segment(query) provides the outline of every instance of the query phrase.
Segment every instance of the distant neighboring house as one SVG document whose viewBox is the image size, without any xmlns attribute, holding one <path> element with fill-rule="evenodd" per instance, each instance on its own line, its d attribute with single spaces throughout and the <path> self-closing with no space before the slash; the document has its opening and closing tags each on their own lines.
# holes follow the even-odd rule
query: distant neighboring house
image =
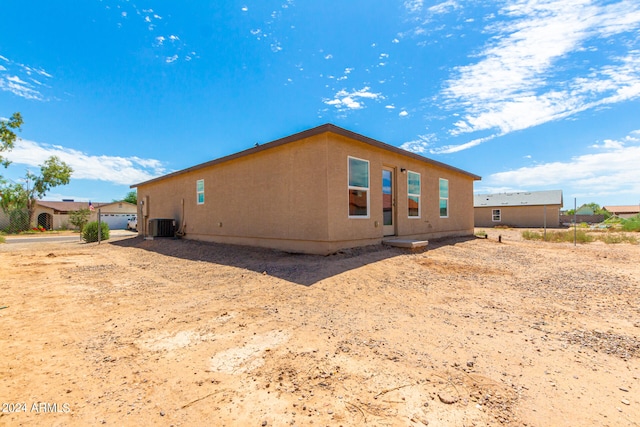
<svg viewBox="0 0 640 427">
<path fill-rule="evenodd" d="M 44 201 L 38 200 L 36 207 L 32 227 L 41 226 L 48 230 L 64 228 L 75 228 L 69 221 L 69 215 L 72 211 L 76 211 L 85 208 L 89 208 L 89 202 L 61 201 Z M 96 221 L 99 210 L 101 215 L 101 220 L 108 224 L 110 229 L 123 229 L 127 227 L 127 223 L 129 219 L 136 215 L 137 209 L 137 205 L 126 202 L 111 202 L 109 203 L 92 203 L 93 210 L 91 212 L 89 221 Z"/>
<path fill-rule="evenodd" d="M 603 208 L 612 214 L 617 216 L 621 218 L 630 218 L 635 216 L 640 213 L 640 205 L 626 205 L 622 206 L 604 206 Z"/>
<path fill-rule="evenodd" d="M 590 215 L 594 215 L 595 213 L 592 207 L 587 205 L 583 205 L 575 211 L 575 214 L 579 216 L 585 215 L 590 216 Z"/>
<path fill-rule="evenodd" d="M 346 248 L 380 243 L 385 239 L 420 240 L 450 236 L 473 236 L 473 183 L 479 176 L 401 149 L 330 124 L 326 124 L 305 131 L 135 185 L 139 203 L 138 232 L 145 236 L 154 236 L 162 224 L 175 222 L 179 235 L 189 239 L 274 248 L 291 252 L 327 254 Z"/>
<path fill-rule="evenodd" d="M 513 227 L 545 227 L 555 228 L 560 226 L 560 210 L 563 205 L 563 199 L 562 190 L 553 190 L 549 191 L 521 192 L 491 194 L 478 194 L 474 196 L 474 215 L 476 227 L 494 227 L 500 225 L 505 225 Z"/>
</svg>

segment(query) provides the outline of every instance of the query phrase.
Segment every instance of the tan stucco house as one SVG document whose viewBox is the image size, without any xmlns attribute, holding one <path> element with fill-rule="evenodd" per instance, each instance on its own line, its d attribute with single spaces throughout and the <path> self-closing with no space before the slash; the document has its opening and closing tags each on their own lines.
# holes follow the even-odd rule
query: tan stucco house
<svg viewBox="0 0 640 427">
<path fill-rule="evenodd" d="M 563 205 L 563 199 L 562 190 L 553 190 L 549 191 L 540 191 L 486 194 L 478 194 L 474 196 L 475 227 L 484 227 L 507 226 L 514 227 L 545 227 L 556 228 L 560 226 L 560 211 Z"/>
<path fill-rule="evenodd" d="M 24 224 L 20 224 L 20 229 L 36 227 L 40 226 L 48 230 L 71 229 L 75 228 L 70 222 L 70 213 L 82 209 L 87 209 L 90 207 L 89 202 L 78 202 L 70 200 L 58 201 L 49 201 L 37 200 L 31 225 Z M 90 212 L 89 221 L 96 221 L 100 210 L 101 220 L 107 223 L 110 229 L 125 229 L 129 219 L 135 218 L 137 211 L 137 205 L 122 201 L 120 202 L 92 203 L 91 205 L 94 209 Z M 9 216 L 0 209 L 0 231 L 10 226 Z"/>
<path fill-rule="evenodd" d="M 75 228 L 69 221 L 71 212 L 89 208 L 89 202 L 61 201 L 46 201 L 38 200 L 36 206 L 32 226 L 41 226 L 47 229 Z M 100 210 L 101 220 L 107 223 L 110 229 L 122 229 L 126 228 L 128 220 L 136 215 L 137 209 L 135 204 L 122 201 L 122 202 L 91 203 L 93 209 L 90 214 L 89 221 L 96 221 Z"/>
<path fill-rule="evenodd" d="M 138 195 L 138 231 L 145 236 L 153 233 L 154 219 L 174 219 L 177 233 L 187 239 L 267 247 L 293 252 L 327 254 L 346 248 L 380 243 L 386 237 L 423 239 L 473 234 L 473 181 L 481 179 L 476 175 L 375 140 L 330 124 L 320 126 L 237 153 L 134 185 Z"/>
<path fill-rule="evenodd" d="M 603 206 L 603 208 L 612 214 L 625 219 L 631 218 L 640 214 L 640 205 L 628 205 L 616 206 L 611 205 L 607 206 Z"/>
</svg>

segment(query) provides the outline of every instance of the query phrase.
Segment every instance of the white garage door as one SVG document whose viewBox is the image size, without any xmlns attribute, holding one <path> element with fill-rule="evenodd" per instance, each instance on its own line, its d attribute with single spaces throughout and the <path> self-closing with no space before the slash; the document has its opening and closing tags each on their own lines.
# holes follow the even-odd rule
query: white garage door
<svg viewBox="0 0 640 427">
<path fill-rule="evenodd" d="M 102 221 L 108 224 L 110 230 L 117 229 L 126 229 L 128 220 L 135 215 L 133 214 L 109 214 L 101 213 L 101 221 Z"/>
</svg>

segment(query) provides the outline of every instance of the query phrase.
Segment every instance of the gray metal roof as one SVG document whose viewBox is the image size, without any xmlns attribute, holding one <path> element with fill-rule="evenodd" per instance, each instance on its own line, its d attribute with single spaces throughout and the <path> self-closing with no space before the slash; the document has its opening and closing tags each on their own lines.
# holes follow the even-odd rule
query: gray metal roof
<svg viewBox="0 0 640 427">
<path fill-rule="evenodd" d="M 489 207 L 512 206 L 531 206 L 554 205 L 563 205 L 563 201 L 562 190 L 551 190 L 549 191 L 520 192 L 489 194 L 478 194 L 474 195 L 474 207 Z"/>
</svg>

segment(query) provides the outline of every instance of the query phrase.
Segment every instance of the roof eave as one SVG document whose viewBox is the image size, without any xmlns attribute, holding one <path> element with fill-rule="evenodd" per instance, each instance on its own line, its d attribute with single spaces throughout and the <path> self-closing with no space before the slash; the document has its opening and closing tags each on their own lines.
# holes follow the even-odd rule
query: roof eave
<svg viewBox="0 0 640 427">
<path fill-rule="evenodd" d="M 130 188 L 134 188 L 156 182 L 218 164 L 219 164 L 281 146 L 285 144 L 326 133 L 332 133 L 356 140 L 389 151 L 402 155 L 468 176 L 474 180 L 481 180 L 480 176 L 471 173 L 455 167 L 422 156 L 362 135 L 328 123 L 301 132 L 244 150 L 187 168 L 158 177 L 139 183 L 131 185 Z"/>
</svg>

